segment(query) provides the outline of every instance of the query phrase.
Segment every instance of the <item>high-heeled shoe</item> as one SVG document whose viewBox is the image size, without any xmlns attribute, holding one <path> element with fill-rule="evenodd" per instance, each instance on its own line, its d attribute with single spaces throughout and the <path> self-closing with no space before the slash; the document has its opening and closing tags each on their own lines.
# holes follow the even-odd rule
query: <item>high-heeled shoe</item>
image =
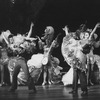
<svg viewBox="0 0 100 100">
<path fill-rule="evenodd" d="M 53 83 L 49 81 L 48 80 L 48 84 L 51 85 Z"/>
<path fill-rule="evenodd" d="M 46 82 L 43 82 L 42 85 L 43 86 L 47 84 Z"/>
</svg>

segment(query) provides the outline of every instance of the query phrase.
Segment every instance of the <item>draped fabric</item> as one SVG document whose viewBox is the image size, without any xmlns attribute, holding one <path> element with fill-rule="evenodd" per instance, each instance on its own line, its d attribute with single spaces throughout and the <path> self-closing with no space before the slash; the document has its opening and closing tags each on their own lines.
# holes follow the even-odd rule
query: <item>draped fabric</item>
<svg viewBox="0 0 100 100">
<path fill-rule="evenodd" d="M 67 36 L 66 35 L 63 39 L 63 42 L 61 48 L 62 54 L 66 62 L 72 67 L 73 65 L 73 60 L 77 58 L 82 62 L 85 62 L 86 58 L 85 54 L 83 54 L 82 50 L 81 41 L 77 40 L 73 39 L 75 38 L 71 38 L 68 40 L 66 40 Z"/>
</svg>

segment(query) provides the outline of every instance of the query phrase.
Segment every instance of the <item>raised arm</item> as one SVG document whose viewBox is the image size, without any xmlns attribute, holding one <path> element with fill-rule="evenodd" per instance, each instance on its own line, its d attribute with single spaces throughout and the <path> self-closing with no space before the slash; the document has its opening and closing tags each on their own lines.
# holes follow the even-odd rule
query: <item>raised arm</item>
<svg viewBox="0 0 100 100">
<path fill-rule="evenodd" d="M 29 38 L 30 37 L 32 33 L 32 29 L 34 25 L 35 24 L 31 23 L 30 29 L 28 33 L 27 38 Z"/>
<path fill-rule="evenodd" d="M 100 27 L 100 23 L 97 23 L 94 28 L 90 35 L 89 39 L 90 41 L 92 37 L 98 27 Z"/>
<path fill-rule="evenodd" d="M 69 30 L 67 26 L 67 25 L 62 29 L 64 30 L 66 35 L 70 34 L 68 32 L 68 30 Z"/>
</svg>

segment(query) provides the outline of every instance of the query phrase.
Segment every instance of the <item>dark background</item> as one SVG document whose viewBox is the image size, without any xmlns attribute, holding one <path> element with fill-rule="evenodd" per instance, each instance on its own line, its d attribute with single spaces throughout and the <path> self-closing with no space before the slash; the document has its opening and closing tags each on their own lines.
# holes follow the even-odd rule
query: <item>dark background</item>
<svg viewBox="0 0 100 100">
<path fill-rule="evenodd" d="M 9 29 L 13 34 L 22 33 L 20 34 L 25 34 L 29 29 L 31 22 L 35 23 L 34 24 L 32 36 L 38 35 L 41 36 L 44 32 L 45 27 L 49 25 L 53 26 L 55 30 L 55 38 L 58 33 L 62 33 L 62 35 L 60 38 L 60 44 L 62 41 L 62 39 L 64 35 L 64 33 L 62 30 L 62 29 L 65 25 L 69 25 L 68 26 L 71 31 L 76 31 L 76 29 L 78 29 L 80 24 L 86 24 L 88 28 L 92 28 L 93 29 L 96 23 L 99 22 L 100 22 L 100 0 L 14 0 L 14 5 L 12 2 L 13 0 L 0 0 L 0 31 Z M 61 62 L 60 65 L 64 67 L 64 69 L 65 70 L 68 68 L 66 63 L 65 63 L 63 58 L 61 54 L 60 47 L 58 47 L 58 48 L 54 50 L 53 55 L 59 58 Z M 97 49 L 95 49 L 95 53 L 98 54 L 99 54 L 99 48 Z M 100 36 L 99 31 L 100 33 L 100 29 L 99 29 L 95 32 Z"/>
</svg>

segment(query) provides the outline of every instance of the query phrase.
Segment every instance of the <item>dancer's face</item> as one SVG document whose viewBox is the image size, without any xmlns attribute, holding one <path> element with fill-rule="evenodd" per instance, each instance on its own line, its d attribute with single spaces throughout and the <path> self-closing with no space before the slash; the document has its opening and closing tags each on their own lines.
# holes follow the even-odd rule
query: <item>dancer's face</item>
<svg viewBox="0 0 100 100">
<path fill-rule="evenodd" d="M 85 39 L 88 39 L 89 37 L 89 33 L 87 31 L 85 34 Z"/>
<path fill-rule="evenodd" d="M 80 39 L 83 40 L 84 38 L 85 37 L 83 32 L 81 32 L 80 35 Z"/>
<path fill-rule="evenodd" d="M 75 33 L 73 33 L 75 32 L 71 33 L 74 39 L 75 38 L 76 40 L 77 37 Z"/>
<path fill-rule="evenodd" d="M 11 38 L 9 38 L 10 43 L 12 44 L 14 41 L 12 36 Z"/>
</svg>

